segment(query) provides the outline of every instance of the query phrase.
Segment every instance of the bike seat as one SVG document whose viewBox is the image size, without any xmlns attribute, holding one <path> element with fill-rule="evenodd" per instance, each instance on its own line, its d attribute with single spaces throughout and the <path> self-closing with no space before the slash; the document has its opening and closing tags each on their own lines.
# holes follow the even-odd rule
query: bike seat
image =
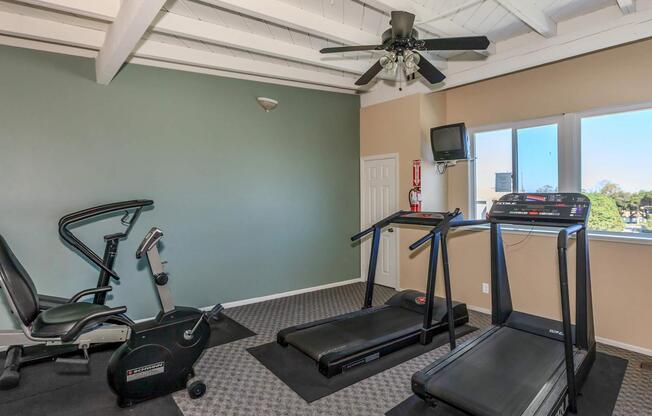
<svg viewBox="0 0 652 416">
<path fill-rule="evenodd" d="M 61 336 L 68 332 L 77 322 L 88 316 L 97 312 L 109 310 L 108 306 L 84 302 L 77 302 L 65 304 L 48 309 L 40 313 L 33 322 L 31 328 L 31 334 L 36 337 L 43 337 L 45 338 Z"/>
</svg>

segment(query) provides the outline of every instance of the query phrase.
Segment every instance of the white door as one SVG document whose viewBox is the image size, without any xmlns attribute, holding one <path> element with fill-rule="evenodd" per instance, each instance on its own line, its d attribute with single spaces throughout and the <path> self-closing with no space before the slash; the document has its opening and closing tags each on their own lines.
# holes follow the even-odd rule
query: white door
<svg viewBox="0 0 652 416">
<path fill-rule="evenodd" d="M 366 229 L 378 221 L 392 214 L 398 210 L 397 192 L 398 164 L 398 155 L 368 156 L 361 159 L 361 190 L 362 194 L 361 203 L 361 214 L 362 229 Z M 374 283 L 394 288 L 398 288 L 398 233 L 395 227 L 385 227 L 381 235 L 379 253 L 375 279 Z M 361 247 L 362 265 L 362 275 L 366 280 L 372 239 L 370 234 L 364 241 Z"/>
</svg>

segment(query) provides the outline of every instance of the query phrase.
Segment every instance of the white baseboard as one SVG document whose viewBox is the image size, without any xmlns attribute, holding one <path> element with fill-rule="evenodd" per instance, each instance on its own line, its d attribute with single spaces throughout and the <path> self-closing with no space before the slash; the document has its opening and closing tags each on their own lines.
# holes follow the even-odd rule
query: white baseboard
<svg viewBox="0 0 652 416">
<path fill-rule="evenodd" d="M 355 283 L 359 283 L 363 280 L 359 277 L 353 279 L 331 283 L 318 286 L 300 289 L 258 297 L 223 303 L 225 309 L 241 306 L 287 297 L 311 292 L 342 286 Z M 210 310 L 214 306 L 209 306 L 201 309 Z"/>
<path fill-rule="evenodd" d="M 318 286 L 300 289 L 279 293 L 253 298 L 223 303 L 225 309 L 262 302 L 269 300 L 282 298 L 331 288 L 357 283 L 364 281 L 362 277 L 358 277 L 350 280 L 335 282 Z M 138 323 L 152 319 L 153 317 L 137 319 L 135 322 Z M 210 310 L 216 305 L 212 305 L 200 308 L 202 310 Z M 7 350 L 8 346 L 0 346 L 0 352 L 3 352 Z"/>
<path fill-rule="evenodd" d="M 606 338 L 596 336 L 596 341 L 603 344 L 627 350 L 648 356 L 652 356 L 652 349 L 645 348 L 637 346 Z M 492 310 L 467 304 L 467 308 L 470 310 L 490 315 Z"/>
<path fill-rule="evenodd" d="M 359 277 L 354 279 L 326 284 L 318 286 L 300 289 L 252 298 L 229 302 L 223 304 L 225 309 L 252 304 L 311 292 L 332 288 L 365 281 L 364 277 Z M 652 349 L 645 348 L 601 337 L 596 337 L 596 341 L 601 343 L 607 345 L 627 350 L 652 357 Z M 492 311 L 489 309 L 467 304 L 468 309 L 474 311 L 490 315 Z M 211 310 L 215 305 L 200 308 L 203 310 Z M 0 347 L 0 352 L 6 350 L 6 347 Z M 146 318 L 135 321 L 137 322 L 146 320 L 152 318 Z M 396 288 L 400 291 L 402 289 Z"/>
<path fill-rule="evenodd" d="M 485 314 L 490 315 L 491 315 L 491 309 L 489 309 L 472 305 L 467 304 L 467 309 Z"/>
<path fill-rule="evenodd" d="M 618 341 L 596 336 L 596 341 L 603 344 L 623 349 L 638 353 L 644 355 L 652 357 L 652 349 L 645 348 L 636 346 Z"/>
</svg>

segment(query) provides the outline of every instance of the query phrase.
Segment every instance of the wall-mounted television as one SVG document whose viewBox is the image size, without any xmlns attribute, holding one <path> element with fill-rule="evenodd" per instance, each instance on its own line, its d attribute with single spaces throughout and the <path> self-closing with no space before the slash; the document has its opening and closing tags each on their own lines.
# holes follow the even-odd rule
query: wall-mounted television
<svg viewBox="0 0 652 416">
<path fill-rule="evenodd" d="M 458 123 L 449 125 L 432 128 L 430 131 L 431 144 L 435 162 L 439 162 L 459 160 L 464 160 L 468 159 L 468 141 L 465 123 Z"/>
</svg>

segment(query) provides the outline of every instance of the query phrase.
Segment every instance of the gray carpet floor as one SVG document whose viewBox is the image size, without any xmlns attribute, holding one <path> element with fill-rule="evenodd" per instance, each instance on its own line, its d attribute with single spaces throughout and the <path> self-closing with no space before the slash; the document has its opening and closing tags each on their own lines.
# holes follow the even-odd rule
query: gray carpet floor
<svg viewBox="0 0 652 416">
<path fill-rule="evenodd" d="M 184 392 L 177 393 L 173 396 L 185 416 L 221 415 L 382 415 L 411 395 L 410 380 L 412 374 L 448 352 L 448 346 L 443 346 L 310 404 L 304 401 L 245 350 L 250 347 L 273 341 L 278 330 L 286 327 L 351 311 L 358 309 L 364 292 L 364 284 L 354 284 L 230 309 L 225 313 L 259 335 L 208 350 L 196 366 L 197 373 L 209 386 L 205 396 L 198 400 L 190 400 Z M 652 415 L 652 371 L 640 369 L 640 363 L 650 358 L 642 355 L 609 346 L 599 345 L 598 350 L 630 360 L 614 413 L 619 416 Z M 480 328 L 490 325 L 490 316 L 471 311 L 470 324 Z M 375 295 L 375 304 L 383 303 L 396 291 L 379 286 Z M 469 334 L 463 341 L 475 335 Z"/>
</svg>

